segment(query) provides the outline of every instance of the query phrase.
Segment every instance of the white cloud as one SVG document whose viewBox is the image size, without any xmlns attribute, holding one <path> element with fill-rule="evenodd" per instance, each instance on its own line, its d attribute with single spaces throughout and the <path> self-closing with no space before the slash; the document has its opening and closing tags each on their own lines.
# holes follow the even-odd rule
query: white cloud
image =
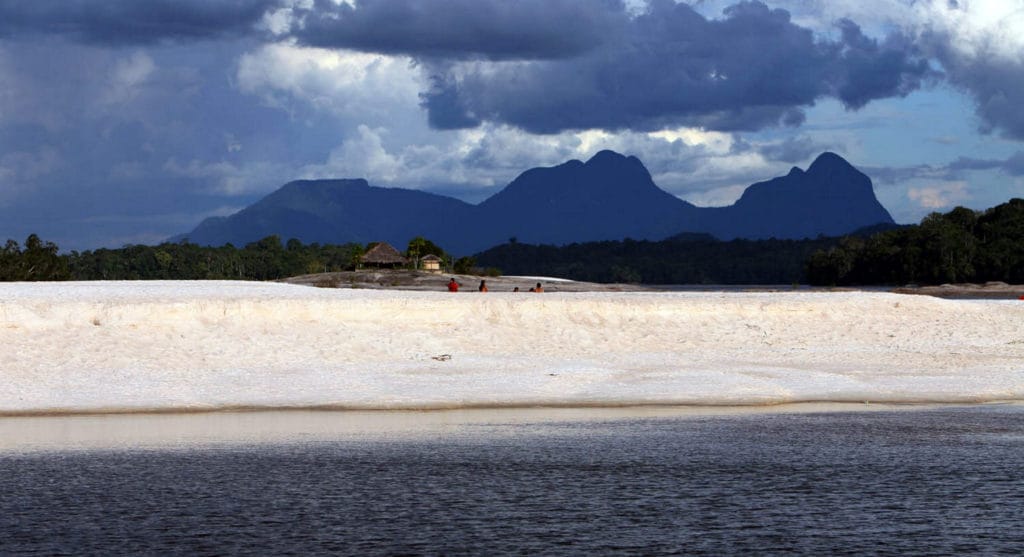
<svg viewBox="0 0 1024 557">
<path fill-rule="evenodd" d="M 843 18 L 852 19 L 871 36 L 883 36 L 892 30 L 902 30 L 913 35 L 938 32 L 955 37 L 949 44 L 967 57 L 997 56 L 1009 60 L 1019 60 L 1024 49 L 1024 4 L 1019 0 L 883 0 L 790 0 L 786 1 L 767 2 L 771 7 L 785 9 L 791 13 L 793 21 L 823 35 L 835 35 L 835 22 Z M 730 5 L 735 4 L 736 0 L 684 0 L 707 17 L 720 17 L 723 9 Z"/>
<path fill-rule="evenodd" d="M 554 165 L 579 156 L 580 140 L 573 134 L 538 136 L 505 126 L 485 125 L 479 128 L 435 133 L 429 143 L 396 142 L 389 150 L 388 141 L 393 133 L 386 129 L 359 125 L 357 137 L 350 138 L 333 150 L 325 163 L 305 167 L 301 174 L 310 178 L 344 177 L 349 178 L 363 177 L 375 185 L 415 188 L 428 188 L 438 185 L 461 185 L 487 188 L 504 185 L 529 167 Z"/>
<path fill-rule="evenodd" d="M 365 125 L 358 126 L 358 133 L 331 151 L 324 163 L 305 166 L 298 174 L 306 178 L 366 178 L 372 185 L 421 189 L 464 186 L 464 193 L 476 188 L 488 190 L 505 186 L 523 171 L 533 167 L 557 165 L 571 159 L 587 160 L 603 148 L 637 156 L 647 167 L 657 185 L 682 198 L 700 205 L 729 205 L 752 183 L 785 173 L 789 166 L 767 160 L 753 148 L 736 150 L 736 140 L 728 134 L 683 128 L 650 133 L 591 130 L 545 135 L 535 135 L 507 126 L 488 124 L 472 129 L 434 133 L 429 143 L 403 142 L 393 130 Z"/>
<path fill-rule="evenodd" d="M 303 177 L 309 179 L 339 177 L 372 177 L 376 183 L 391 183 L 402 175 L 403 165 L 401 155 L 390 154 L 384 147 L 380 137 L 388 131 L 382 128 L 373 129 L 361 124 L 358 128 L 358 137 L 345 142 L 330 153 L 326 164 L 309 166 L 302 173 Z"/>
<path fill-rule="evenodd" d="M 281 6 L 277 9 L 266 12 L 257 27 L 268 31 L 276 36 L 281 36 L 287 34 L 294 29 L 301 29 L 304 23 L 301 13 L 313 9 L 315 4 L 314 0 L 281 0 Z"/>
<path fill-rule="evenodd" d="M 289 109 L 296 100 L 318 111 L 342 117 L 371 121 L 378 125 L 390 122 L 394 116 L 394 110 L 413 111 L 419 115 L 419 92 L 424 89 L 424 82 L 411 59 L 405 57 L 301 47 L 285 42 L 263 46 L 254 52 L 243 55 L 239 61 L 237 73 L 238 86 L 244 93 L 262 96 L 271 105 Z"/>
<path fill-rule="evenodd" d="M 919 15 L 915 9 L 915 0 L 801 0 L 797 2 L 772 3 L 773 7 L 777 6 L 791 11 L 795 22 L 827 35 L 836 32 L 834 23 L 843 18 L 851 19 L 871 35 L 883 34 L 888 30 L 910 26 L 919 21 Z"/>
<path fill-rule="evenodd" d="M 177 159 L 171 158 L 164 163 L 162 169 L 170 174 L 196 180 L 200 189 L 205 189 L 207 193 L 234 196 L 269 193 L 292 178 L 292 172 L 283 165 L 267 162 L 257 162 L 238 165 L 226 161 L 206 162 L 194 159 L 185 164 L 180 163 Z"/>
<path fill-rule="evenodd" d="M 225 133 L 224 138 L 225 148 L 228 153 L 235 153 L 243 151 L 243 146 L 241 142 L 234 134 L 230 133 Z"/>
<path fill-rule="evenodd" d="M 949 44 L 969 58 L 996 57 L 1019 64 L 1024 53 L 1024 4 L 1019 0 L 960 0 L 956 3 L 945 0 L 931 0 L 915 4 L 915 12 L 924 27 L 947 34 L 955 38 Z"/>
<path fill-rule="evenodd" d="M 907 191 L 907 198 L 921 208 L 934 211 L 951 208 L 955 205 L 971 199 L 967 183 L 960 181 L 956 181 L 920 187 L 910 187 Z"/>
<path fill-rule="evenodd" d="M 697 128 L 685 128 L 669 129 L 648 133 L 649 137 L 661 139 L 669 142 L 680 141 L 689 146 L 704 146 L 713 152 L 724 154 L 731 150 L 733 143 L 733 136 L 727 133 L 705 130 Z"/>
<path fill-rule="evenodd" d="M 731 205 L 738 199 L 750 184 L 735 185 L 727 186 L 712 189 L 705 191 L 692 193 L 686 200 L 700 207 L 718 207 Z"/>
<path fill-rule="evenodd" d="M 655 183 L 660 187 L 681 198 L 701 206 L 718 206 L 732 204 L 751 183 L 770 178 L 788 171 L 786 164 L 769 161 L 751 145 L 744 149 L 739 148 L 737 137 L 732 134 L 683 127 L 647 133 L 626 131 L 617 133 L 589 131 L 577 135 L 582 137 L 576 153 L 577 158 L 587 158 L 602 149 L 610 149 L 622 153 L 637 156 L 649 170 Z"/>
<path fill-rule="evenodd" d="M 365 178 L 374 185 L 413 188 L 427 188 L 440 184 L 450 185 L 455 184 L 487 187 L 496 185 L 496 180 L 508 180 L 514 171 L 508 169 L 526 153 L 534 161 L 544 151 L 533 141 L 534 137 L 509 129 L 496 130 L 483 128 L 450 132 L 437 132 L 432 143 L 399 143 L 389 150 L 387 142 L 392 133 L 384 128 L 372 128 L 364 124 L 357 127 L 358 135 L 347 140 L 331 151 L 325 163 L 306 166 L 300 173 L 305 178 Z M 523 166 L 514 169 L 521 172 Z"/>
<path fill-rule="evenodd" d="M 107 89 L 101 99 L 101 103 L 114 105 L 128 103 L 136 97 L 141 89 L 156 70 L 156 66 L 152 58 L 142 51 L 137 51 L 130 56 L 117 62 L 112 70 Z"/>
</svg>

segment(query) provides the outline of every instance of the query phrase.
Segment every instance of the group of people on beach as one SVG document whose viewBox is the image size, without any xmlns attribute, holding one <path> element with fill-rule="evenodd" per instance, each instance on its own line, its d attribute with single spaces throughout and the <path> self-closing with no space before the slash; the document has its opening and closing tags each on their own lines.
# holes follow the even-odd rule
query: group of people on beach
<svg viewBox="0 0 1024 557">
<path fill-rule="evenodd" d="M 450 280 L 447 286 L 449 292 L 458 292 L 461 285 L 453 276 Z M 543 293 L 544 291 L 541 283 L 537 281 L 536 286 L 530 288 L 528 292 Z M 478 289 L 479 292 L 484 293 L 490 291 L 485 280 L 481 280 Z M 514 287 L 513 292 L 518 292 L 520 291 L 519 287 Z"/>
</svg>

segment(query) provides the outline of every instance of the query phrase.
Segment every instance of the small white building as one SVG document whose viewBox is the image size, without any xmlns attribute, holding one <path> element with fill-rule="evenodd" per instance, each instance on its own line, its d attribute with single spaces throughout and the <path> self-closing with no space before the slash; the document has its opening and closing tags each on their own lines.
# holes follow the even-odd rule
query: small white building
<svg viewBox="0 0 1024 557">
<path fill-rule="evenodd" d="M 431 272 L 438 273 L 442 273 L 442 258 L 433 254 L 429 254 L 420 258 L 419 262 L 421 270 Z"/>
</svg>

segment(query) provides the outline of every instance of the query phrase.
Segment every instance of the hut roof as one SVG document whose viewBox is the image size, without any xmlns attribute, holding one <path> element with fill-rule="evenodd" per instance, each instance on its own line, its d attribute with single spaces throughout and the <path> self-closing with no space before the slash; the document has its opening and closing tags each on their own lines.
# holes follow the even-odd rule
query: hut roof
<svg viewBox="0 0 1024 557">
<path fill-rule="evenodd" d="M 360 260 L 364 263 L 379 264 L 406 264 L 407 260 L 396 248 L 385 242 L 380 242 L 367 251 Z"/>
<path fill-rule="evenodd" d="M 441 262 L 442 258 L 434 254 L 428 254 L 420 258 L 420 261 L 436 261 Z"/>
</svg>

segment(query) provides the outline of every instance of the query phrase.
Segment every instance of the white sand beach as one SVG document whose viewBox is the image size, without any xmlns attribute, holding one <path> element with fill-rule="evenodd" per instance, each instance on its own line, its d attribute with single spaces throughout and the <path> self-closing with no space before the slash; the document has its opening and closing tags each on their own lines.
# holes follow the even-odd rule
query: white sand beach
<svg viewBox="0 0 1024 557">
<path fill-rule="evenodd" d="M 882 293 L 849 292 L 693 293 L 458 293 L 313 288 L 286 284 L 235 282 L 101 282 L 0 284 L 0 412 L 6 415 L 90 412 L 193 411 L 244 408 L 424 409 L 537 406 L 762 405 L 804 402 L 980 402 L 1024 399 L 1024 301 L 960 301 Z"/>
</svg>

